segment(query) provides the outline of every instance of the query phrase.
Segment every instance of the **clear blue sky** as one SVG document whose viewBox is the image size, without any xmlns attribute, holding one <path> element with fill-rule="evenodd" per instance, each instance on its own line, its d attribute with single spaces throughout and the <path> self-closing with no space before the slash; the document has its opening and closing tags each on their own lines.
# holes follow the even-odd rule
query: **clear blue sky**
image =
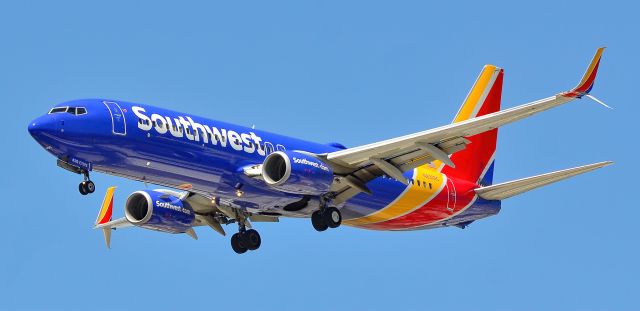
<svg viewBox="0 0 640 311">
<path fill-rule="evenodd" d="M 162 310 L 365 310 L 411 309 L 518 310 L 636 310 L 639 273 L 637 181 L 639 175 L 636 137 L 639 58 L 637 7 L 630 1 L 520 1 L 460 3 L 413 1 L 242 1 L 240 5 L 146 1 L 57 1 L 29 2 L 0 2 L 0 104 L 4 109 L 2 142 L 2 214 L 0 218 L 0 309 L 87 310 L 149 309 Z M 55 160 L 28 136 L 27 123 L 56 103 L 77 98 L 100 97 L 146 103 L 323 142 L 337 141 L 353 146 L 449 123 L 482 66 L 488 62 L 505 68 L 503 107 L 510 107 L 566 90 L 578 82 L 597 46 L 608 45 L 593 93 L 617 109 L 610 111 L 584 99 L 501 129 L 494 180 L 503 181 L 602 160 L 614 160 L 616 165 L 505 201 L 500 214 L 466 228 L 397 233 L 364 231 L 345 227 L 318 234 L 306 220 L 284 219 L 281 223 L 258 225 L 264 244 L 259 251 L 240 256 L 231 251 L 228 240 L 207 229 L 199 229 L 200 240 L 137 229 L 114 232 L 112 250 L 105 249 L 101 232 L 91 230 L 105 188 L 118 184 L 116 215 L 120 217 L 126 194 L 145 187 L 141 183 L 95 174 L 97 194 L 82 198 L 77 192 L 78 176 L 55 167 Z"/>
</svg>

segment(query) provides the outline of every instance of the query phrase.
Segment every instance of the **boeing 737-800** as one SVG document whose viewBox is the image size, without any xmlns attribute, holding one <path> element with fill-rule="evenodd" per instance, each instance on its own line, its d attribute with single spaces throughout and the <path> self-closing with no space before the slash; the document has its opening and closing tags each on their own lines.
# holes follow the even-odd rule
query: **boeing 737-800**
<svg viewBox="0 0 640 311">
<path fill-rule="evenodd" d="M 238 229 L 231 237 L 231 246 L 237 254 L 260 248 L 261 239 L 254 227 L 258 222 L 277 222 L 280 217 L 310 218 L 313 227 L 320 232 L 343 225 L 374 230 L 416 230 L 453 226 L 463 228 L 475 221 L 498 213 L 504 199 L 551 183 L 605 166 L 612 162 L 597 163 L 498 184 L 493 183 L 494 158 L 499 127 L 586 96 L 602 103 L 590 95 L 603 51 L 600 47 L 577 87 L 571 90 L 516 107 L 500 110 L 504 70 L 491 64 L 484 67 L 451 124 L 399 137 L 349 148 L 337 143 L 324 144 L 311 142 L 152 106 L 107 99 L 87 99 L 70 101 L 57 105 L 30 123 L 28 130 L 37 142 L 57 159 L 58 166 L 83 176 L 78 190 L 84 195 L 95 192 L 95 186 L 89 177 L 93 171 L 167 187 L 164 189 L 135 191 L 124 202 L 124 218 L 112 219 L 115 186 L 108 188 L 94 227 L 103 230 L 109 248 L 112 229 L 134 226 L 169 233 L 184 233 L 196 239 L 195 226 L 209 227 L 223 235 L 227 234 L 223 226 L 235 223 Z"/>
</svg>

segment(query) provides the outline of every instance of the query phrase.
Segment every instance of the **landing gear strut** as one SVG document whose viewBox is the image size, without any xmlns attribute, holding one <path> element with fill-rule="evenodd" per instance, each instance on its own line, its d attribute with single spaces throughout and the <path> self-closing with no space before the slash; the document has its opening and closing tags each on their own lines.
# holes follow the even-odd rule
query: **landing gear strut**
<svg viewBox="0 0 640 311">
<path fill-rule="evenodd" d="M 329 228 L 336 228 L 340 226 L 342 219 L 340 211 L 336 208 L 327 206 L 329 204 L 325 198 L 320 198 L 320 210 L 313 212 L 311 219 L 314 229 L 320 232 L 327 230 Z"/>
<path fill-rule="evenodd" d="M 95 190 L 95 184 L 91 181 L 89 177 L 89 173 L 85 171 L 84 173 L 83 171 L 84 179 L 79 185 L 79 192 L 83 195 L 92 194 Z"/>
<path fill-rule="evenodd" d="M 236 253 L 241 254 L 245 253 L 248 250 L 255 250 L 259 248 L 261 244 L 261 238 L 259 234 L 256 230 L 252 229 L 247 230 L 242 220 L 239 224 L 240 228 L 238 233 L 233 234 L 231 238 L 231 244 L 232 248 Z"/>
</svg>

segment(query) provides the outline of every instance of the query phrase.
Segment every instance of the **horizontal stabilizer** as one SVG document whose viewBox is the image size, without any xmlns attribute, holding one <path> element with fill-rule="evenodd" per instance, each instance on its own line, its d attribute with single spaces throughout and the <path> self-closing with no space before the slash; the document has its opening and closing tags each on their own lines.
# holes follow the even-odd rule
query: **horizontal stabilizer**
<svg viewBox="0 0 640 311">
<path fill-rule="evenodd" d="M 614 162 L 608 161 L 567 169 L 535 176 L 484 187 L 475 189 L 475 191 L 481 198 L 489 200 L 502 200 L 543 186 L 568 178 L 584 173 L 612 164 Z"/>
</svg>

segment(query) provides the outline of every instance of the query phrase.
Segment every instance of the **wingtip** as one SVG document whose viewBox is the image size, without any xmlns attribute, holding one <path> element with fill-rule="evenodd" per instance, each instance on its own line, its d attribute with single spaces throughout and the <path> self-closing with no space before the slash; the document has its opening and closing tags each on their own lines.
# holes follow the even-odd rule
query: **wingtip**
<svg viewBox="0 0 640 311">
<path fill-rule="evenodd" d="M 598 48 L 588 67 L 578 85 L 569 91 L 562 94 L 567 97 L 580 98 L 588 94 L 592 89 L 596 79 L 599 66 L 603 53 L 606 48 L 604 46 Z"/>
<path fill-rule="evenodd" d="M 586 97 L 591 99 L 602 106 L 608 109 L 613 110 L 614 108 L 608 105 L 599 99 L 594 96 L 590 94 L 585 94 Z"/>
<path fill-rule="evenodd" d="M 612 161 L 603 161 L 601 162 L 595 163 L 585 166 L 588 167 L 592 167 L 593 169 L 597 169 L 601 168 L 614 164 L 614 162 Z"/>
<path fill-rule="evenodd" d="M 103 228 L 103 233 L 106 247 L 108 248 L 106 249 L 111 249 L 110 245 L 111 241 L 111 228 Z"/>
</svg>

